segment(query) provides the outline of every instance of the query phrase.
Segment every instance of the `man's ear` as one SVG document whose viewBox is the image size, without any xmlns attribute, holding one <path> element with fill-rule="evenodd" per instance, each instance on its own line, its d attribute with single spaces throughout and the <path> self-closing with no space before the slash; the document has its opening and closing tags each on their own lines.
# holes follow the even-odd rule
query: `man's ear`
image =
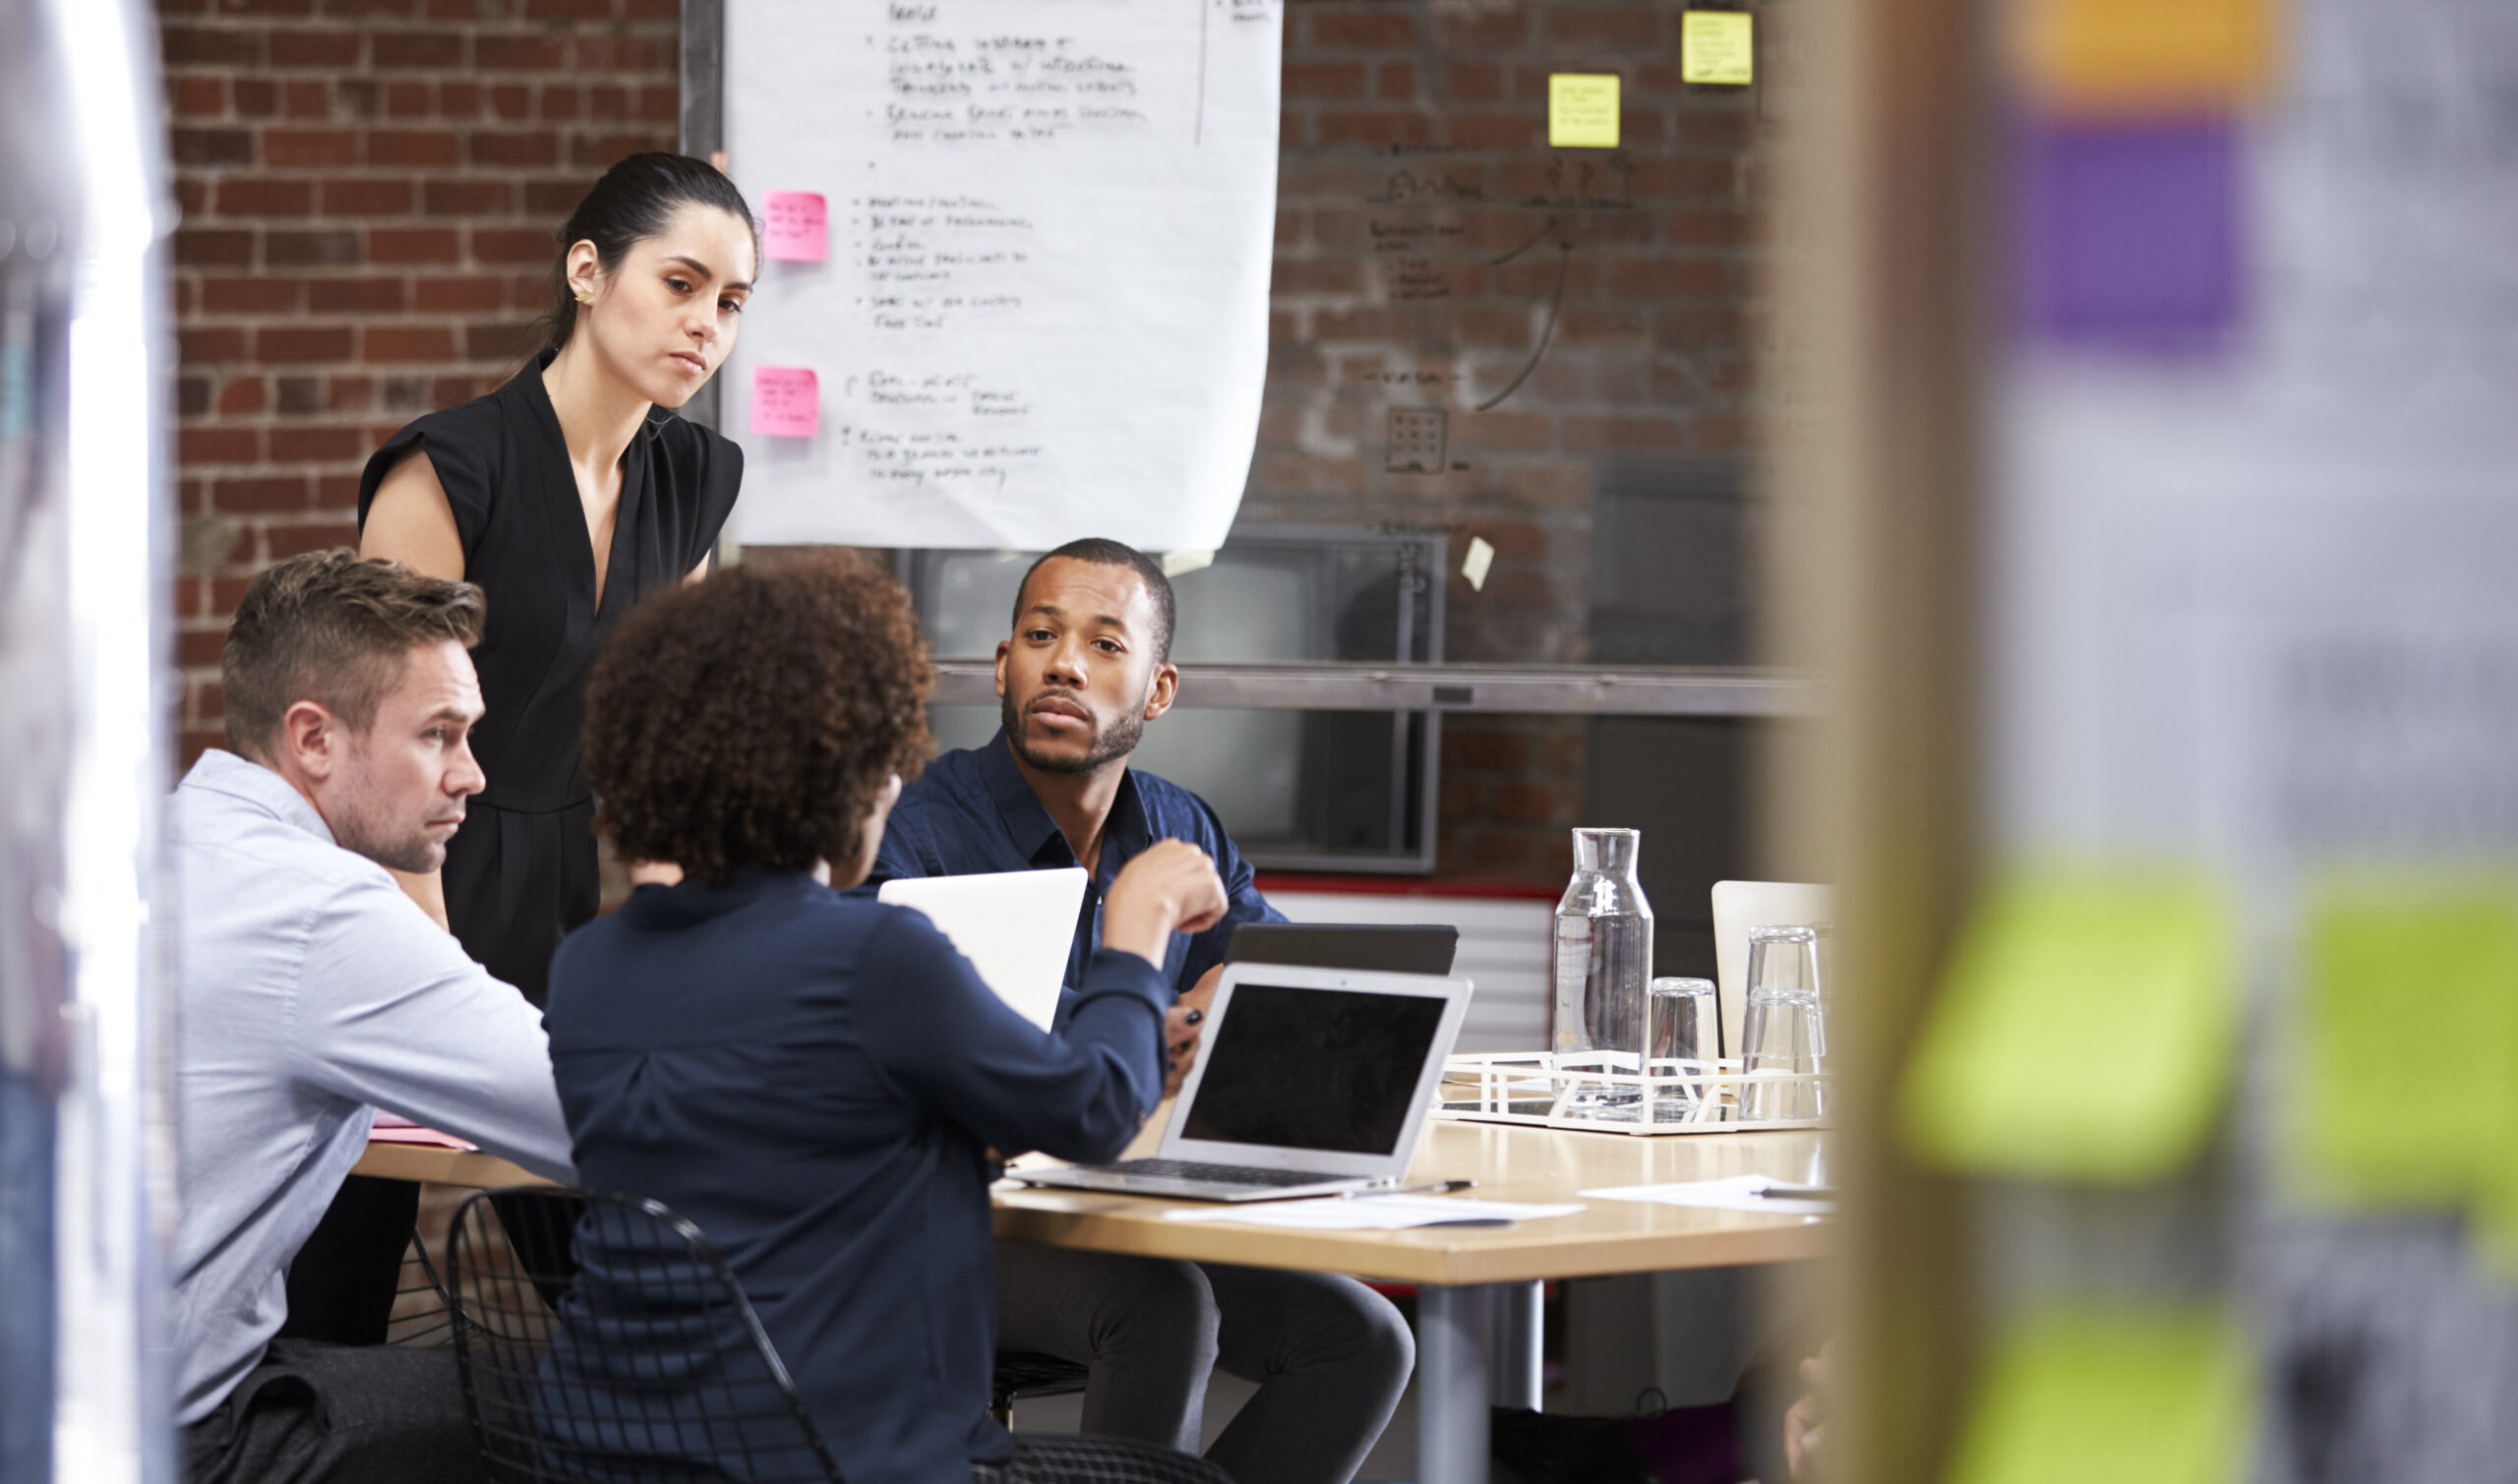
<svg viewBox="0 0 2518 1484">
<path fill-rule="evenodd" d="M 293 703 L 284 713 L 278 729 L 277 745 L 283 757 L 300 773 L 314 781 L 328 780 L 337 766 L 346 736 L 339 720 L 319 703 L 303 699 Z"/>
<path fill-rule="evenodd" d="M 1148 693 L 1143 720 L 1150 721 L 1160 718 L 1170 708 L 1176 695 L 1179 677 L 1178 669 L 1168 661 L 1157 667 Z"/>
<path fill-rule="evenodd" d="M 1001 699 L 1007 694 L 1007 670 L 1011 649 L 1011 639 L 1000 640 L 995 649 L 993 670 L 995 694 Z"/>
</svg>

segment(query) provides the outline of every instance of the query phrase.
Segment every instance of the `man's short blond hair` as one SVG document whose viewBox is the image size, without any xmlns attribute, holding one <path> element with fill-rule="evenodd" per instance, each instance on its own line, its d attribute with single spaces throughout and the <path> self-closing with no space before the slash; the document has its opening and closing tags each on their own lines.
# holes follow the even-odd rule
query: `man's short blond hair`
<svg viewBox="0 0 2518 1484">
<path fill-rule="evenodd" d="M 249 586 L 230 624 L 221 660 L 225 735 L 229 749 L 250 757 L 269 757 L 285 711 L 300 700 L 316 701 L 357 733 L 371 726 L 381 700 L 400 683 L 414 646 L 451 639 L 469 648 L 480 643 L 486 617 L 486 595 L 474 584 L 424 576 L 397 563 L 362 559 L 346 548 L 291 557 L 261 573 Z"/>
</svg>

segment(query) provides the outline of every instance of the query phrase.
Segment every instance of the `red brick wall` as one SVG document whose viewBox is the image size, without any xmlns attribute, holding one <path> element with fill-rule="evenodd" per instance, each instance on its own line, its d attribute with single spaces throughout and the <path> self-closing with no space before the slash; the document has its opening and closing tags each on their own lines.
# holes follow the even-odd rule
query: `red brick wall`
<svg viewBox="0 0 2518 1484">
<path fill-rule="evenodd" d="M 1488 661 L 1584 661 L 1593 462 L 1603 454 L 1746 454 L 1755 435 L 1755 343 L 1765 329 L 1756 267 L 1764 233 L 1761 95 L 1755 89 L 1686 87 L 1678 78 L 1679 0 L 1492 0 L 1456 4 L 1369 0 L 1297 0 L 1289 6 L 1272 357 L 1246 518 L 1439 528 L 1451 534 L 1447 659 Z M 1446 717 L 1440 872 L 1561 884 L 1585 786 L 1582 719 Z M 1549 149 L 1545 137 L 1549 73 L 1615 73 L 1621 77 L 1622 149 Z M 1393 472 L 1387 453 L 1391 408 L 1447 408 L 1447 455 L 1439 472 Z M 1457 574 L 1470 537 L 1483 535 L 1498 552 L 1482 592 Z M 1482 412 L 1525 370 L 1544 335 L 1546 347 L 1518 388 Z"/>
<path fill-rule="evenodd" d="M 1754 436 L 1762 123 L 1753 91 L 1683 87 L 1677 77 L 1678 0 L 1291 0 L 1288 7 L 1279 236 L 1268 391 L 1245 514 L 1251 519 L 1439 528 L 1452 536 L 1448 653 L 1453 660 L 1582 661 L 1593 460 L 1602 453 L 1744 452 Z M 675 140 L 677 0 L 159 0 L 183 224 L 177 240 L 183 559 L 177 603 L 185 680 L 183 755 L 216 740 L 218 636 L 243 581 L 271 559 L 350 538 L 355 477 L 367 451 L 409 416 L 473 395 L 518 358 L 522 325 L 540 312 L 554 227 L 596 172 L 622 154 Z M 1456 716 L 1446 720 L 1442 874 L 1558 881 L 1584 785 L 1582 721 Z M 1616 72 L 1623 80 L 1623 149 L 1551 151 L 1544 139 L 1549 72 Z M 1391 408 L 1447 408 L 1447 454 L 1435 472 L 1393 472 L 1387 441 Z M 1472 535 L 1499 552 L 1482 592 L 1456 575 Z"/>
<path fill-rule="evenodd" d="M 678 0 L 158 0 L 181 227 L 176 235 L 174 299 L 181 341 L 177 401 L 181 560 L 175 606 L 183 679 L 181 756 L 218 741 L 217 656 L 228 614 L 252 572 L 294 552 L 352 541 L 356 478 L 368 451 L 409 417 L 476 395 L 521 357 L 526 326 L 544 310 L 555 228 L 600 170 L 628 152 L 674 146 L 678 114 Z"/>
</svg>

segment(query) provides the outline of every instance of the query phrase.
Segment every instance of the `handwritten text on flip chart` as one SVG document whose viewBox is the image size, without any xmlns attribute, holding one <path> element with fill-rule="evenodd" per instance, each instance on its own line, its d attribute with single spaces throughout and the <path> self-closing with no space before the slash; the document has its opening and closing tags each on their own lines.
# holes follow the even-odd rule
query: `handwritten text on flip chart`
<svg viewBox="0 0 2518 1484">
<path fill-rule="evenodd" d="M 1247 481 L 1267 358 L 1269 270 L 1274 239 L 1283 0 L 1097 0 L 1091 5 L 1044 5 L 1035 0 L 920 0 L 862 5 L 816 0 L 750 0 L 727 10 L 726 72 L 748 81 L 727 97 L 727 149 L 745 186 L 820 191 L 828 264 L 772 277 L 777 306 L 748 320 L 725 400 L 730 425 L 763 427 L 745 404 L 756 367 L 815 367 L 828 419 L 819 438 L 779 442 L 747 467 L 745 499 L 728 529 L 741 542 L 1039 550 L 1114 529 L 1149 551 L 1204 551 L 1222 543 Z"/>
</svg>

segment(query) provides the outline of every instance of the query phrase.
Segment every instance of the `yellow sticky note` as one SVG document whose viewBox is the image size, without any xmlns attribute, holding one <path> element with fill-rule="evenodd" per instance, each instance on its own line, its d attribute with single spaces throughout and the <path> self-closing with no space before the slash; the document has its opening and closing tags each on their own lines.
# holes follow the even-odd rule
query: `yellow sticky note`
<svg viewBox="0 0 2518 1484">
<path fill-rule="evenodd" d="M 1687 11 L 1681 17 L 1681 52 L 1682 82 L 1689 84 L 1748 86 L 1754 82 L 1754 19 L 1751 13 L 1722 11 Z"/>
<path fill-rule="evenodd" d="M 1617 148 L 1619 140 L 1620 78 L 1614 74 L 1551 74 L 1549 80 L 1549 145 L 1554 148 Z"/>
<path fill-rule="evenodd" d="M 2505 1155 L 2512 1143 L 2505 1132 L 2497 1146 L 2503 1153 L 2487 1175 L 2485 1188 L 2468 1209 L 2467 1229 L 2481 1272 L 2504 1286 L 2518 1286 L 2518 1171 Z"/>
<path fill-rule="evenodd" d="M 2218 893 L 2201 877 L 2178 872 L 2118 869 L 2020 872 L 1981 899 L 1945 975 L 1898 1091 L 1898 1117 L 1907 1142 L 1924 1158 L 1951 1168 L 1991 1174 L 2121 1184 L 2157 1180 L 2185 1166 L 2201 1151 L 2221 1108 L 2233 1067 L 2236 1011 L 2229 924 Z"/>
<path fill-rule="evenodd" d="M 1996 1345 L 1989 1357 L 1948 1476 L 1948 1484 L 2235 1484 L 2246 1472 L 2246 1451 L 2253 1430 L 2253 1364 L 2238 1323 L 2224 1312 L 2205 1310 L 2121 1313 L 2053 1313 L 2026 1320 Z"/>
<path fill-rule="evenodd" d="M 2302 1177 L 2316 1196 L 2355 1203 L 2457 1203 L 2496 1188 L 2518 1091 L 2518 890 L 2495 880 L 2363 882 L 2331 881 L 2321 888 L 2302 937 L 2296 1074 L 2282 1090 Z"/>
<path fill-rule="evenodd" d="M 2274 69 L 2282 0 L 2013 0 L 2008 43 L 2022 86 L 2041 108 L 2068 113 L 2149 117 L 2241 107 L 2262 95 Z"/>
</svg>

